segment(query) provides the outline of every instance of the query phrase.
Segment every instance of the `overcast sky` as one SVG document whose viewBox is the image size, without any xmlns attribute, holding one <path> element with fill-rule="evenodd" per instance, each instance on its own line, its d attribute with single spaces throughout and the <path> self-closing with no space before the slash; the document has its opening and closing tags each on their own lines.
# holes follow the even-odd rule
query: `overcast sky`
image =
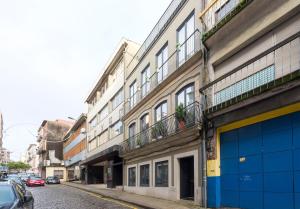
<svg viewBox="0 0 300 209">
<path fill-rule="evenodd" d="M 3 114 L 4 120 L 4 128 L 7 129 L 4 140 L 4 146 L 12 152 L 12 160 L 19 160 L 21 153 L 25 151 L 30 143 L 35 143 L 36 139 L 37 129 L 44 119 L 65 119 L 69 116 L 76 118 L 83 112 L 87 110 L 84 100 L 96 81 L 102 69 L 120 40 L 123 37 L 142 43 L 172 0 L 43 0 L 0 0 L 0 110 Z"/>
</svg>

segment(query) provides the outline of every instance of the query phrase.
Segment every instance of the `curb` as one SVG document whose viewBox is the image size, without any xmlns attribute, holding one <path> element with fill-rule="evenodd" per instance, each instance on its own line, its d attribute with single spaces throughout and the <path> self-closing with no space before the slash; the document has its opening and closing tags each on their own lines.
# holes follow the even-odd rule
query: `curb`
<svg viewBox="0 0 300 209">
<path fill-rule="evenodd" d="M 157 208 L 153 208 L 148 206 L 142 205 L 139 203 L 137 203 L 133 201 L 124 200 L 119 198 L 117 198 L 107 195 L 103 194 L 100 192 L 95 191 L 93 190 L 87 189 L 73 185 L 63 182 L 60 184 L 67 186 L 79 189 L 80 190 L 81 190 L 89 192 L 100 195 L 106 198 L 108 198 L 119 201 L 126 203 L 133 204 L 135 206 L 142 207 L 144 209 L 155 209 Z"/>
</svg>

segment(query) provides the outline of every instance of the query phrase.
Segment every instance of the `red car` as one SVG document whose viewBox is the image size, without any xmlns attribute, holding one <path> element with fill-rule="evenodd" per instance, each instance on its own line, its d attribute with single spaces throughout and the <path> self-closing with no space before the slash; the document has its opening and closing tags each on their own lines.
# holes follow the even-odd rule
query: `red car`
<svg viewBox="0 0 300 209">
<path fill-rule="evenodd" d="M 26 184 L 28 187 L 33 186 L 43 186 L 45 185 L 45 181 L 39 177 L 38 177 L 31 176 L 27 179 Z"/>
</svg>

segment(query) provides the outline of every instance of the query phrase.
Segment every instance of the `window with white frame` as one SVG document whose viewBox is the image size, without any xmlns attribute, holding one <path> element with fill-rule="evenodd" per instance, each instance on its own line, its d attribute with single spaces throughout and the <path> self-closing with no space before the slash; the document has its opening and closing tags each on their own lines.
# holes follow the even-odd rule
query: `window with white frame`
<svg viewBox="0 0 300 209">
<path fill-rule="evenodd" d="M 134 138 L 136 131 L 136 125 L 137 124 L 133 123 L 129 126 L 129 139 L 128 143 L 129 141 L 129 146 L 130 148 L 134 148 L 135 146 L 135 142 Z"/>
<path fill-rule="evenodd" d="M 105 105 L 101 110 L 99 113 L 99 123 L 101 121 L 106 117 L 107 117 L 109 113 L 108 109 L 108 105 Z"/>
<path fill-rule="evenodd" d="M 156 162 L 155 165 L 155 186 L 158 187 L 168 187 L 168 161 L 162 161 L 160 162 Z"/>
<path fill-rule="evenodd" d="M 89 142 L 89 151 L 91 151 L 97 148 L 97 138 L 95 138 Z"/>
<path fill-rule="evenodd" d="M 150 173 L 150 165 L 148 164 L 144 164 L 146 165 L 141 165 L 140 168 L 140 186 L 143 187 L 149 187 Z"/>
<path fill-rule="evenodd" d="M 95 128 L 97 124 L 97 117 L 95 116 L 89 123 L 91 129 Z"/>
<path fill-rule="evenodd" d="M 98 143 L 99 146 L 107 142 L 108 140 L 108 130 L 106 130 L 101 133 L 99 138 L 97 139 L 99 140 Z"/>
<path fill-rule="evenodd" d="M 194 34 L 195 30 L 195 26 L 194 13 L 192 13 L 183 23 L 179 28 L 177 31 L 177 60 L 178 66 L 180 66 L 189 58 L 194 54 L 195 50 Z"/>
<path fill-rule="evenodd" d="M 137 100 L 137 93 L 136 95 L 137 91 L 137 85 L 135 80 L 130 86 L 129 89 L 130 108 L 131 108 L 136 104 Z"/>
<path fill-rule="evenodd" d="M 195 95 L 194 88 L 194 84 L 189 84 L 181 89 L 176 95 L 176 106 L 183 105 L 185 107 L 193 103 L 194 101 Z"/>
<path fill-rule="evenodd" d="M 159 83 L 161 82 L 167 77 L 168 73 L 168 61 L 167 63 L 168 57 L 168 46 L 169 45 L 165 44 L 162 49 L 158 52 L 156 56 L 157 64 L 157 82 Z"/>
<path fill-rule="evenodd" d="M 167 116 L 167 101 L 165 101 L 161 103 L 155 108 L 155 122 L 161 121 L 161 120 Z"/>
<path fill-rule="evenodd" d="M 123 93 L 123 89 L 122 89 L 118 91 L 112 99 L 111 101 L 112 103 L 112 107 L 113 111 L 115 109 L 123 102 L 124 98 Z"/>
<path fill-rule="evenodd" d="M 119 121 L 117 122 L 111 126 L 110 131 L 110 139 L 115 137 L 123 133 L 123 125 L 122 121 Z"/>
<path fill-rule="evenodd" d="M 148 64 L 146 68 L 142 71 L 141 76 L 141 89 L 142 97 L 144 97 L 149 92 L 150 88 L 150 65 Z"/>
<path fill-rule="evenodd" d="M 136 167 L 130 167 L 132 168 L 128 168 L 128 186 L 136 186 Z"/>
</svg>

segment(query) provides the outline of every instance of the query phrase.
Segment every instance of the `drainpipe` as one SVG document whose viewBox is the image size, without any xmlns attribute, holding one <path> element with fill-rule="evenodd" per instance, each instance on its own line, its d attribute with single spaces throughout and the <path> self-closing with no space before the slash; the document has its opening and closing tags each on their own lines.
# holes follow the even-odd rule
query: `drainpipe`
<svg viewBox="0 0 300 209">
<path fill-rule="evenodd" d="M 201 118 L 202 116 L 202 135 L 201 144 L 202 162 L 202 203 L 204 204 L 202 204 L 205 209 L 207 208 L 207 164 L 206 145 L 206 141 L 207 135 L 206 137 L 207 128 L 206 119 L 204 113 L 205 108 L 206 104 L 206 96 L 201 90 L 200 93 L 201 94 L 203 99 L 202 100 L 201 109 L 203 110 L 202 113 Z"/>
</svg>

